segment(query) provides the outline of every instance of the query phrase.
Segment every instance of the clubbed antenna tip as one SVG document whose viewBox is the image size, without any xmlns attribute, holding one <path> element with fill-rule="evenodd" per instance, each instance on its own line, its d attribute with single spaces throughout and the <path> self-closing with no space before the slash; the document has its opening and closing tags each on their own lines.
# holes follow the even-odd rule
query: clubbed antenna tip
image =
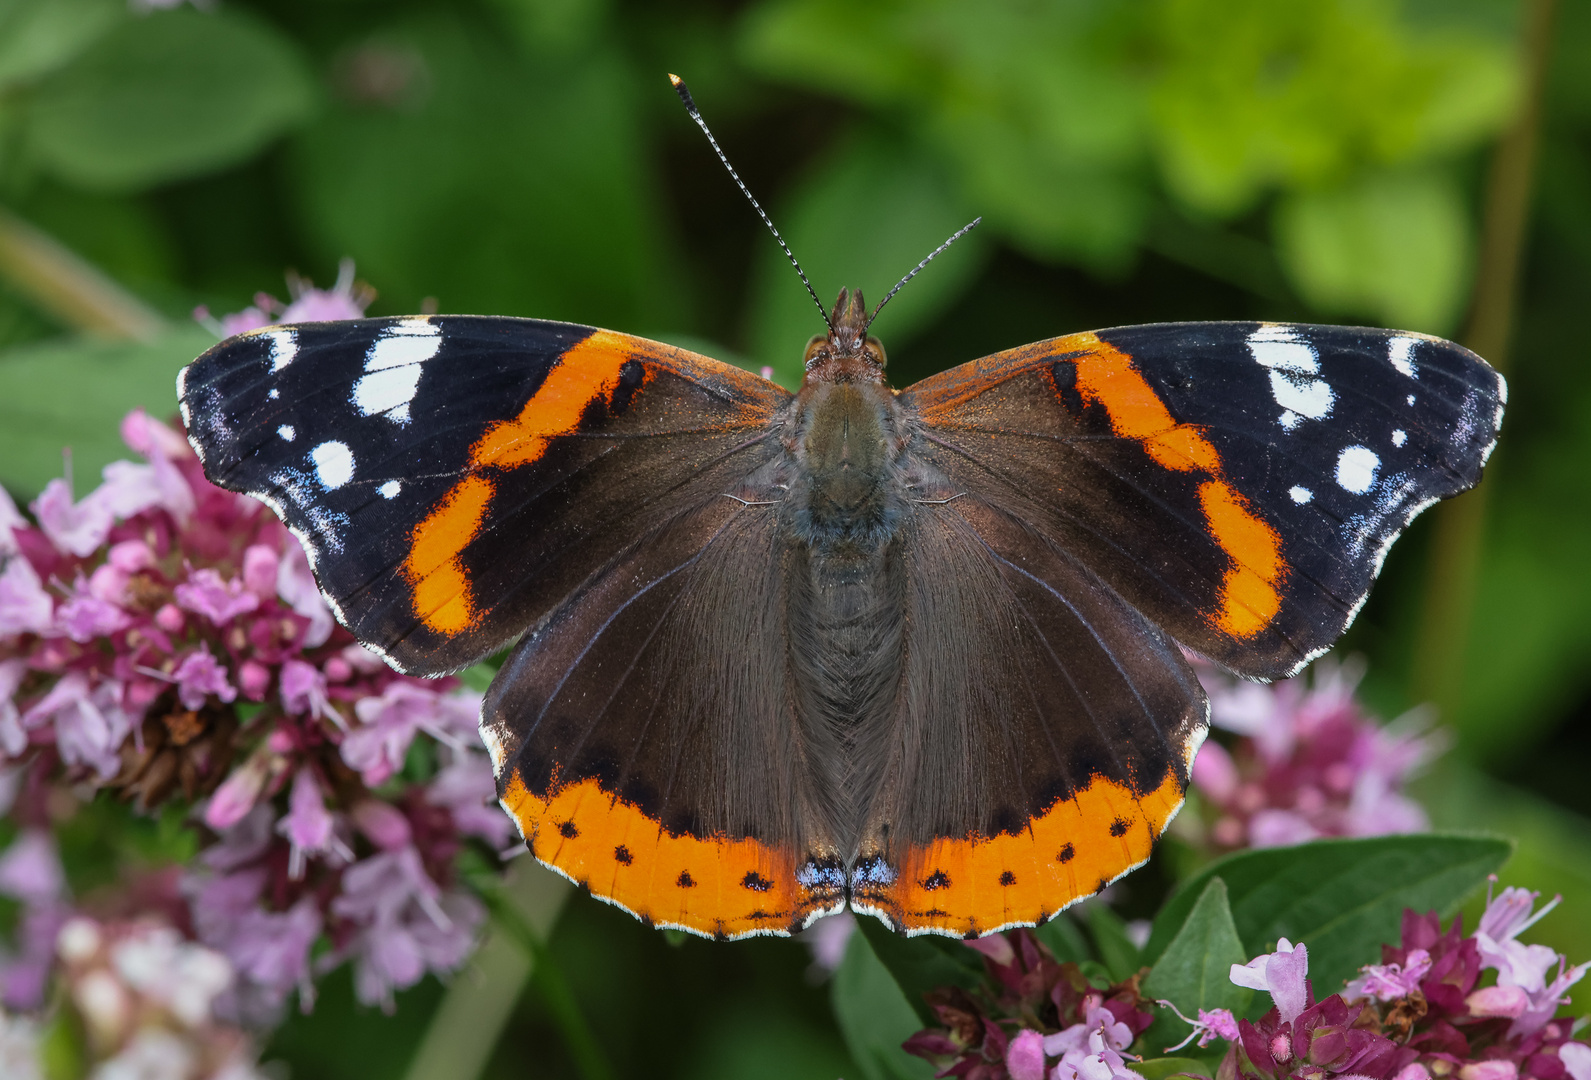
<svg viewBox="0 0 1591 1080">
<path fill-rule="evenodd" d="M 776 240 L 798 274 L 818 309 L 822 319 L 832 333 L 833 328 L 829 315 L 793 253 L 773 223 L 729 161 L 697 109 L 688 88 L 682 79 L 670 72 L 669 80 L 693 120 L 703 132 L 721 162 Z"/>
</svg>

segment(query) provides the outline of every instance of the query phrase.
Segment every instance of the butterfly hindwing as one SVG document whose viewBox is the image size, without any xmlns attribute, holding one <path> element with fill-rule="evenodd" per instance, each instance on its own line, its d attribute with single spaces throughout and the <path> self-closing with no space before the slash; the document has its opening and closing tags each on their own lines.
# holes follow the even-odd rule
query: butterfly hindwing
<svg viewBox="0 0 1591 1080">
<path fill-rule="evenodd" d="M 926 460 L 960 488 L 982 492 L 1086 563 L 1123 597 L 1189 647 L 1244 675 L 1274 678 L 1294 673 L 1338 638 L 1362 603 L 1391 541 L 1421 508 L 1473 485 L 1495 441 L 1506 391 L 1502 378 L 1470 352 L 1438 338 L 1362 328 L 1248 323 L 1196 323 L 1139 326 L 1053 339 L 973 362 L 917 384 L 899 395 L 922 423 Z"/>
<path fill-rule="evenodd" d="M 941 503 L 924 500 L 901 533 L 907 574 L 905 666 L 891 721 L 890 756 L 852 878 L 852 902 L 905 930 L 970 936 L 1041 921 L 1141 863 L 1182 800 L 1192 758 L 1206 731 L 1207 700 L 1175 643 L 1066 552 L 973 493 Z"/>
<path fill-rule="evenodd" d="M 715 490 L 746 469 L 771 415 L 790 395 L 735 368 L 658 343 L 572 324 L 506 318 L 424 316 L 277 327 L 229 339 L 197 359 L 179 378 L 179 395 L 192 440 L 213 481 L 270 503 L 305 544 L 325 596 L 354 634 L 407 673 L 432 674 L 458 669 L 511 641 L 694 490 Z"/>
<path fill-rule="evenodd" d="M 743 486 L 734 500 L 722 495 L 689 509 L 656 531 L 638 537 L 626 553 L 558 608 L 506 663 L 484 703 L 482 729 L 499 767 L 503 800 L 537 857 L 600 896 L 650 921 L 720 937 L 791 932 L 819 913 L 844 905 L 843 878 L 815 806 L 809 768 L 812 757 L 788 677 L 789 643 L 784 620 L 788 550 L 769 505 Z"/>
</svg>

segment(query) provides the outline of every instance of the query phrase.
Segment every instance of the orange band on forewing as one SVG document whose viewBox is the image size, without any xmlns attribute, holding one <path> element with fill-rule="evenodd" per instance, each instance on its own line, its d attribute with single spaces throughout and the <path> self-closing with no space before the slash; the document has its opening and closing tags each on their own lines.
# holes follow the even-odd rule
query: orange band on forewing
<svg viewBox="0 0 1591 1080">
<path fill-rule="evenodd" d="M 404 564 L 404 573 L 414 589 L 413 606 L 416 614 L 428 628 L 439 633 L 455 633 L 467 628 L 474 619 L 474 604 L 469 582 L 459 558 L 464 548 L 478 532 L 493 490 L 492 482 L 482 477 L 472 475 L 460 480 L 413 532 L 409 554 Z"/>
<path fill-rule="evenodd" d="M 1212 538 L 1231 561 L 1220 590 L 1220 609 L 1212 615 L 1217 627 L 1236 638 L 1249 638 L 1263 631 L 1281 608 L 1280 586 L 1286 571 L 1279 535 L 1224 477 L 1219 453 L 1196 426 L 1178 425 L 1152 387 L 1132 363 L 1131 357 L 1091 334 L 1079 334 L 1067 341 L 1078 343 L 1086 355 L 1076 361 L 1076 386 L 1084 400 L 1104 407 L 1115 434 L 1138 441 L 1159 465 L 1180 472 L 1202 472 L 1212 478 L 1200 486 L 1200 502 Z"/>
<path fill-rule="evenodd" d="M 610 397 L 617 388 L 623 366 L 632 356 L 627 336 L 599 330 L 564 353 L 516 418 L 493 425 L 472 449 L 472 461 L 475 466 L 513 467 L 538 461 L 553 437 L 575 433 L 585 412 L 593 400 Z"/>
<path fill-rule="evenodd" d="M 1089 787 L 1054 805 L 1017 834 L 938 841 L 910 850 L 900 863 L 897 882 L 878 897 L 887 911 L 908 929 L 930 929 L 968 937 L 1009 925 L 1038 923 L 1078 899 L 1088 896 L 1149 857 L 1153 843 L 1184 799 L 1178 778 L 1169 774 L 1157 789 L 1139 797 L 1124 785 L 1097 775 Z"/>
<path fill-rule="evenodd" d="M 1222 584 L 1222 609 L 1217 620 L 1222 629 L 1239 638 L 1249 637 L 1265 628 L 1280 610 L 1279 583 L 1285 568 L 1276 531 L 1248 508 L 1248 504 L 1234 488 L 1222 481 L 1208 481 L 1199 488 L 1201 505 L 1217 541 L 1233 560 Z"/>
<path fill-rule="evenodd" d="M 653 924 L 683 928 L 707 935 L 735 937 L 759 933 L 789 933 L 811 911 L 795 878 L 796 860 L 792 853 L 782 852 L 753 840 L 707 839 L 672 834 L 633 805 L 603 791 L 594 778 L 553 790 L 545 799 L 530 792 L 515 774 L 502 803 L 518 823 L 535 856 L 589 889 L 593 894 L 616 903 Z"/>
</svg>

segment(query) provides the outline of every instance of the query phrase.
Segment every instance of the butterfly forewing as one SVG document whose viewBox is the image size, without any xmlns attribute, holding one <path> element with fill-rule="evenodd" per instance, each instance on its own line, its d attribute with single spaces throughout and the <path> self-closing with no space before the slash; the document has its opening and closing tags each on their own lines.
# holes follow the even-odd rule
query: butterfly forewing
<svg viewBox="0 0 1591 1080">
<path fill-rule="evenodd" d="M 926 460 L 960 487 L 981 492 L 1070 552 L 1181 642 L 1242 674 L 1270 679 L 1293 673 L 1336 640 L 1363 602 L 1389 544 L 1422 507 L 1474 485 L 1496 437 L 1506 390 L 1500 376 L 1469 351 L 1439 339 L 1372 329 L 1253 323 L 1145 325 L 1052 339 L 965 365 L 910 387 L 900 397 L 922 420 Z"/>
<path fill-rule="evenodd" d="M 323 591 L 346 626 L 406 672 L 432 674 L 461 668 L 514 640 L 585 579 L 649 528 L 753 469 L 768 418 L 789 394 L 732 367 L 646 340 L 569 324 L 518 319 L 436 316 L 277 327 L 229 339 L 186 368 L 178 389 L 192 440 L 215 483 L 266 500 L 305 543 Z"/>
</svg>

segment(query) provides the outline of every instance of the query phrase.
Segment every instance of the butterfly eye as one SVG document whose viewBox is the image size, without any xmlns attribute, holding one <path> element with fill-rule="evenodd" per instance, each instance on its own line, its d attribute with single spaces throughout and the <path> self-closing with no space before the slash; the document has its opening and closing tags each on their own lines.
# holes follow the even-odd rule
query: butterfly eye
<svg viewBox="0 0 1591 1080">
<path fill-rule="evenodd" d="M 805 351 L 803 362 L 804 366 L 810 366 L 819 353 L 824 347 L 828 340 L 827 335 L 814 335 L 809 341 Z"/>
<path fill-rule="evenodd" d="M 885 350 L 880 341 L 875 337 L 869 336 L 866 341 L 865 350 L 869 358 L 881 369 L 885 367 L 887 363 Z"/>
</svg>

